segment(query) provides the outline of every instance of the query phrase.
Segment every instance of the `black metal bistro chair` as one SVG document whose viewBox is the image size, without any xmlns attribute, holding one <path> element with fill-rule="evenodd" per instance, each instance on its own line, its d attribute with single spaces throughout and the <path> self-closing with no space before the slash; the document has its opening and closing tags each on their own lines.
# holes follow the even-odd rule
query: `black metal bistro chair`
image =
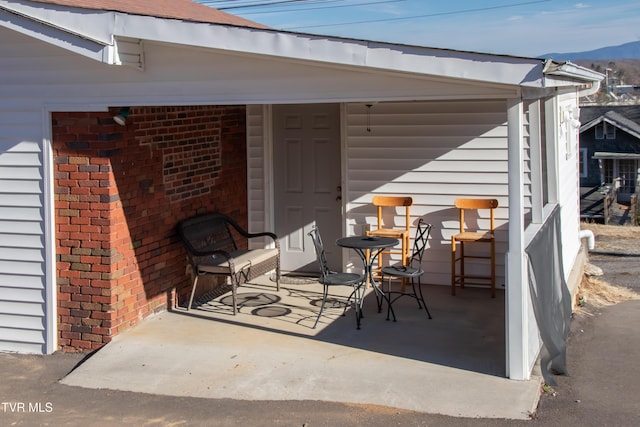
<svg viewBox="0 0 640 427">
<path fill-rule="evenodd" d="M 420 279 L 424 272 L 421 265 L 425 249 L 432 225 L 425 223 L 423 219 L 420 219 L 417 226 L 412 253 L 407 267 L 401 264 L 397 265 L 384 267 L 381 271 L 383 288 L 385 276 L 388 280 L 386 293 L 389 300 L 389 304 L 387 316 L 387 320 L 389 320 L 389 313 L 392 303 L 403 296 L 409 296 L 416 299 L 420 310 L 424 306 L 429 319 L 432 318 L 425 301 L 423 295 Z M 410 279 L 411 283 L 412 292 L 406 291 L 391 291 L 391 281 L 393 278 L 406 279 Z M 416 292 L 416 280 L 418 289 Z"/>
<path fill-rule="evenodd" d="M 362 306 L 361 295 L 364 278 L 362 275 L 354 273 L 334 272 L 329 269 L 326 258 L 323 244 L 318 227 L 314 226 L 308 234 L 312 239 L 320 268 L 321 274 L 319 280 L 323 287 L 323 297 L 320 311 L 313 327 L 315 329 L 320 318 L 324 310 L 330 287 L 337 286 L 351 286 L 354 290 L 346 301 L 354 300 L 356 316 L 357 329 L 360 329 L 360 322 Z"/>
</svg>

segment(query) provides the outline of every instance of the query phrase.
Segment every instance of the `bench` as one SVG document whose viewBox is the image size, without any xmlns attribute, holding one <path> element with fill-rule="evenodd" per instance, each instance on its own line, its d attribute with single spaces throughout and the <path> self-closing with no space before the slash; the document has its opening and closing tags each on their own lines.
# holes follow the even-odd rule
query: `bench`
<svg viewBox="0 0 640 427">
<path fill-rule="evenodd" d="M 276 235 L 268 232 L 250 233 L 246 231 L 230 217 L 220 213 L 206 213 L 183 220 L 177 226 L 178 233 L 187 251 L 187 257 L 191 270 L 193 281 L 192 288 L 187 310 L 192 307 L 197 284 L 199 277 L 207 274 L 225 276 L 229 277 L 231 282 L 233 303 L 233 314 L 237 314 L 237 287 L 273 270 L 276 270 L 276 288 L 280 291 L 280 245 Z M 265 238 L 266 242 L 273 242 L 273 248 L 257 249 L 239 249 L 232 230 L 238 234 L 248 239 L 259 238 Z"/>
</svg>

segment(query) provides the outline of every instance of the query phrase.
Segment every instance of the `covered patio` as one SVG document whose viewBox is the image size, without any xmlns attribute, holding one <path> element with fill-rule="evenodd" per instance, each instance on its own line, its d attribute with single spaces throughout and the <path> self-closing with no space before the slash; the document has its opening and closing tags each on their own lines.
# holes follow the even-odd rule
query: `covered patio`
<svg viewBox="0 0 640 427">
<path fill-rule="evenodd" d="M 168 395 L 223 399 L 262 400 L 318 400 L 382 406 L 415 411 L 467 417 L 527 419 L 536 408 L 540 393 L 541 378 L 536 374 L 526 381 L 513 381 L 505 377 L 504 293 L 499 291 L 497 299 L 491 299 L 487 289 L 466 288 L 453 297 L 446 286 L 424 286 L 425 296 L 434 319 L 429 319 L 412 298 L 402 298 L 394 304 L 398 322 L 386 321 L 386 310 L 377 314 L 376 301 L 370 289 L 365 301 L 362 329 L 356 330 L 354 314 L 350 309 L 342 316 L 344 306 L 338 303 L 326 311 L 316 329 L 311 329 L 319 310 L 322 288 L 314 279 L 285 277 L 279 293 L 267 275 L 239 289 L 240 314 L 232 316 L 230 293 L 207 298 L 190 311 L 182 307 L 152 317 L 119 336 L 62 380 L 64 384 L 92 388 L 102 388 Z"/>
<path fill-rule="evenodd" d="M 503 407 L 505 399 L 489 396 L 495 382 L 481 387 L 458 383 L 446 376 L 432 388 L 434 373 L 416 381 L 431 366 L 488 377 L 491 381 L 522 380 L 506 387 L 527 385 L 542 345 L 525 248 L 540 234 L 563 244 L 558 251 L 538 258 L 544 273 L 553 265 L 554 281 L 539 280 L 541 290 L 563 296 L 568 280 L 580 276 L 581 263 L 577 190 L 577 99 L 596 90 L 603 76 L 572 63 L 276 31 L 205 7 L 187 16 L 161 13 L 156 7 L 126 7 L 109 1 L 110 11 L 75 0 L 29 2 L 0 0 L 3 75 L 8 91 L 1 98 L 5 113 L 2 167 L 11 190 L 1 219 L 11 228 L 2 273 L 11 277 L 10 314 L 0 324 L 10 332 L 0 339 L 0 350 L 49 354 L 59 349 L 89 351 L 108 345 L 74 373 L 73 377 L 126 348 L 113 369 L 89 371 L 85 384 L 117 377 L 113 384 L 129 388 L 147 370 L 143 389 L 196 393 L 198 378 L 222 385 L 205 391 L 232 395 L 230 384 L 250 384 L 251 391 L 281 399 L 284 387 L 269 388 L 272 369 L 257 363 L 272 360 L 292 372 L 301 368 L 295 397 L 315 398 L 308 391 L 329 393 L 329 400 L 346 400 L 333 390 L 348 391 L 348 387 L 313 386 L 323 378 L 345 378 L 344 372 L 359 373 L 349 380 L 364 394 L 377 389 L 359 381 L 367 379 L 392 390 L 410 390 L 406 382 L 422 384 L 400 401 L 431 400 L 425 392 L 449 399 L 466 390 Z M 399 308 L 399 323 L 387 323 L 382 315 L 368 315 L 360 332 L 349 318 L 339 318 L 311 336 L 307 331 L 312 315 L 308 308 L 279 313 L 257 307 L 250 310 L 262 316 L 231 316 L 222 304 L 188 313 L 170 308 L 186 282 L 183 250 L 173 228 L 179 220 L 204 211 L 224 211 L 253 231 L 272 230 L 282 239 L 284 270 L 299 271 L 315 258 L 303 237 L 316 220 L 328 240 L 362 234 L 373 222 L 372 196 L 396 194 L 413 197 L 412 220 L 423 219 L 434 226 L 427 263 L 428 283 L 445 284 L 449 281 L 450 238 L 458 227 L 453 202 L 458 197 L 490 197 L 500 200 L 497 215 L 497 277 L 505 294 L 493 301 L 480 289 L 478 301 L 464 306 L 464 296 L 448 297 L 446 288 L 438 288 L 447 304 L 432 299 L 434 320 L 428 322 L 419 311 L 413 333 Z M 328 358 L 306 363 L 307 350 L 318 344 L 376 356 L 353 364 L 347 371 L 324 372 Z M 336 268 L 355 269 L 353 252 L 336 250 Z M 222 381 L 221 355 L 233 363 L 234 380 Z M 284 348 L 301 349 L 288 355 L 303 363 L 282 362 Z M 254 343 L 247 360 L 239 365 L 240 350 Z M 123 127 L 112 118 L 125 110 L 129 113 Z M 414 365 L 403 378 L 395 365 Z M 243 380 L 236 365 L 256 374 Z M 310 385 L 301 380 L 318 371 Z M 391 405 L 389 397 L 371 403 Z M 243 317 L 260 320 L 253 327 Z M 393 384 L 386 374 L 403 379 Z M 552 326 L 568 323 L 561 317 Z M 461 399 L 455 407 L 470 406 Z"/>
</svg>

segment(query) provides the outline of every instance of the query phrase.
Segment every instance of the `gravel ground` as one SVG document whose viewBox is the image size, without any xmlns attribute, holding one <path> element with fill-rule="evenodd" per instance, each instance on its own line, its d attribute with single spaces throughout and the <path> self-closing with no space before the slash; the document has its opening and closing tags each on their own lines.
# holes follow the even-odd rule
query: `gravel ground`
<svg viewBox="0 0 640 427">
<path fill-rule="evenodd" d="M 640 256 L 640 227 L 622 226 L 608 226 L 588 224 L 584 224 L 583 228 L 589 229 L 595 233 L 595 249 L 589 252 L 589 263 L 601 268 L 606 267 L 606 281 L 612 285 L 624 287 L 640 292 Z"/>
</svg>

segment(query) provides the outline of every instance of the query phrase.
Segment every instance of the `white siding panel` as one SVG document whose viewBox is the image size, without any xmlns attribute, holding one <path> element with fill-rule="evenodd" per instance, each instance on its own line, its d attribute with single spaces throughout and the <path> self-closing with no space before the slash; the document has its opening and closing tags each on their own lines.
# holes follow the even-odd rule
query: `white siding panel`
<svg viewBox="0 0 640 427">
<path fill-rule="evenodd" d="M 266 223 L 267 212 L 266 211 L 266 200 L 268 196 L 266 185 L 267 185 L 265 174 L 265 162 L 264 141 L 266 131 L 264 128 L 263 106 L 259 105 L 247 106 L 247 161 L 248 187 L 248 196 L 249 232 L 260 232 L 271 229 L 271 225 Z"/>
<path fill-rule="evenodd" d="M 12 328 L 21 329 L 44 330 L 44 324 L 41 317 L 37 317 L 23 316 L 19 316 L 0 314 L 0 324 L 4 325 L 5 328 L 11 327 Z"/>
<path fill-rule="evenodd" d="M 18 261 L 33 261 L 37 262 L 40 261 L 44 262 L 42 249 L 26 249 L 11 247 L 5 247 L 4 242 L 0 247 L 0 259 L 9 261 L 13 260 Z"/>
<path fill-rule="evenodd" d="M 13 220 L 36 221 L 43 221 L 41 209 L 34 208 L 14 207 L 5 207 L 0 204 L 0 217 L 4 220 Z M 39 226 L 42 224 L 37 224 L 31 223 L 35 227 Z"/>
<path fill-rule="evenodd" d="M 7 193 L 11 195 L 11 197 L 17 197 L 16 194 L 25 193 L 29 195 L 36 195 L 38 198 L 41 191 L 41 183 L 35 180 L 15 179 L 0 179 L 0 194 Z"/>
<path fill-rule="evenodd" d="M 40 153 L 40 147 L 37 143 L 28 141 L 16 141 L 15 139 L 11 139 L 3 135 L 0 139 L 0 154 L 5 152 L 9 153 L 13 152 L 20 153 Z M 20 116 L 32 126 L 35 124 L 31 121 L 35 118 L 31 115 L 20 113 Z M 13 124 L 13 121 L 7 121 L 7 124 L 0 120 L 0 125 L 5 129 Z"/>
<path fill-rule="evenodd" d="M 529 109 L 532 103 L 528 102 L 523 105 L 524 114 L 523 121 L 523 139 L 524 137 L 523 146 L 523 178 L 524 188 L 523 187 L 525 218 L 524 223 L 525 228 L 531 223 L 532 219 L 531 213 L 532 205 L 532 186 L 531 163 L 531 152 L 530 129 L 531 124 L 529 114 Z"/>
<path fill-rule="evenodd" d="M 29 343 L 19 342 L 4 341 L 2 344 L 2 351 L 10 353 L 31 354 L 42 354 L 44 351 L 44 345 L 40 344 L 33 344 Z"/>
<path fill-rule="evenodd" d="M 33 343 L 37 343 L 44 344 L 42 331 L 37 331 L 25 329 L 9 328 L 0 328 L 0 341 L 28 341 Z"/>
<path fill-rule="evenodd" d="M 0 313 L 7 314 L 30 316 L 34 316 L 38 317 L 40 316 L 44 317 L 43 304 L 41 303 L 30 303 L 9 301 L 5 301 L 0 298 Z"/>
<path fill-rule="evenodd" d="M 452 204 L 456 197 L 485 197 L 498 198 L 500 205 L 497 214 L 498 285 L 504 284 L 504 254 L 507 242 L 508 191 L 506 105 L 504 101 L 487 100 L 478 101 L 415 102 L 374 104 L 369 108 L 362 104 L 350 104 L 347 108 L 347 176 L 348 190 L 347 221 L 350 233 L 359 233 L 363 223 L 375 228 L 376 212 L 371 203 L 371 197 L 376 194 L 405 195 L 413 197 L 415 203 L 411 208 L 412 224 L 421 216 L 434 226 L 424 266 L 428 272 L 427 282 L 446 285 L 450 282 L 450 237 L 458 227 L 457 211 Z M 478 272 L 484 269 L 484 265 L 470 263 L 470 270 Z M 488 225 L 488 218 L 479 218 L 480 227 Z M 402 212 L 398 212 L 394 222 L 402 224 Z"/>
<path fill-rule="evenodd" d="M 0 152 L 0 166 L 26 166 L 41 165 L 40 161 L 40 157 L 39 153 L 31 153 L 27 152 L 19 153 L 14 153 Z M 3 127 L 1 131 L 6 131 Z"/>
<path fill-rule="evenodd" d="M 581 242 L 579 238 L 580 224 L 579 199 L 578 132 L 569 125 L 565 125 L 565 133 L 558 131 L 562 135 L 558 140 L 559 178 L 559 187 L 558 196 L 561 207 L 562 239 L 562 244 L 565 278 L 568 278 L 580 248 Z M 576 96 L 572 92 L 563 97 L 560 102 L 560 112 L 564 109 L 572 110 L 577 107 Z M 562 122 L 557 124 L 562 127 Z"/>
<path fill-rule="evenodd" d="M 40 168 L 34 167 L 15 167 L 5 166 L 0 169 L 0 180 L 3 180 L 11 178 L 18 180 L 35 181 L 37 182 L 42 179 L 42 172 Z M 4 188 L 1 185 L 0 188 Z"/>
<path fill-rule="evenodd" d="M 6 97 L 9 88 L 3 85 L 0 89 L 0 351 L 12 351 L 26 353 L 42 353 L 46 351 L 45 339 L 46 333 L 44 326 L 46 322 L 45 279 L 44 221 L 42 142 L 42 104 L 29 99 L 34 95 L 33 88 L 22 92 L 21 99 Z M 0 75 L 25 72 L 23 58 L 12 60 L 2 53 L 7 49 L 13 50 L 4 43 L 0 47 Z M 18 51 L 18 55 L 26 53 Z"/>
<path fill-rule="evenodd" d="M 39 207 L 41 204 L 41 197 L 38 195 L 18 194 L 25 191 L 25 187 L 32 183 L 19 182 L 10 189 L 14 190 L 8 193 L 19 193 L 17 194 L 0 194 L 0 206 L 34 207 Z M 4 180 L 0 180 L 0 185 L 4 184 Z"/>
<path fill-rule="evenodd" d="M 0 274 L 19 275 L 33 276 L 38 275 L 36 276 L 44 275 L 44 264 L 40 262 L 30 262 L 11 260 L 0 260 Z"/>
<path fill-rule="evenodd" d="M 28 222 L 20 220 L 10 221 L 4 220 L 0 220 L 0 233 L 9 233 L 17 235 L 33 234 L 38 235 L 43 235 L 43 224 L 38 222 Z"/>
<path fill-rule="evenodd" d="M 13 287 L 28 289 L 43 289 L 43 284 L 41 278 L 37 276 L 11 275 L 13 274 L 0 274 L 0 282 L 2 285 L 1 289 Z"/>
<path fill-rule="evenodd" d="M 28 289 L 12 288 L 8 289 L 6 288 L 2 290 L 1 296 L 2 300 L 18 302 L 39 302 L 44 303 L 44 298 L 43 294 L 41 290 Z"/>
</svg>

